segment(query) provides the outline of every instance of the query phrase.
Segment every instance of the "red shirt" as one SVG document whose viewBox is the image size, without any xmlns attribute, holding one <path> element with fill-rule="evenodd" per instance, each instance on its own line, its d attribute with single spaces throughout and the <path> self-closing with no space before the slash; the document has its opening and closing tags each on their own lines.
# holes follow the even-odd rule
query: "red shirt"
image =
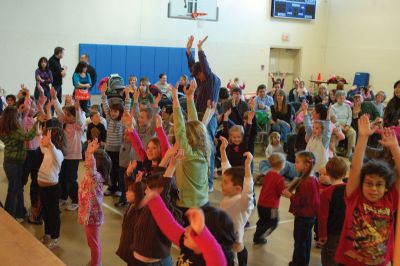
<svg viewBox="0 0 400 266">
<path fill-rule="evenodd" d="M 278 173 L 277 173 L 273 171 L 269 171 L 264 178 L 258 202 L 258 205 L 262 207 L 269 208 L 275 208 L 275 209 L 279 208 L 280 199 L 282 192 L 285 188 L 284 177 Z"/>
<path fill-rule="evenodd" d="M 318 237 L 327 237 L 329 234 L 340 235 L 342 230 L 345 214 L 346 207 L 344 201 L 344 197 L 345 183 L 333 185 L 323 190 L 320 196 L 320 206 L 318 216 Z"/>
<path fill-rule="evenodd" d="M 290 205 L 289 212 L 295 216 L 306 217 L 316 217 L 318 213 L 320 202 L 319 182 L 314 175 L 302 180 L 296 191 L 290 199 L 291 203 Z"/>
<path fill-rule="evenodd" d="M 355 190 L 349 197 L 345 196 L 346 210 L 345 222 L 336 253 L 335 260 L 340 263 L 353 266 L 372 265 L 387 265 L 392 258 L 394 246 L 394 213 L 397 207 L 398 197 L 397 189 L 393 188 L 385 194 L 382 199 L 374 203 L 368 201 L 362 194 L 360 189 Z"/>
</svg>

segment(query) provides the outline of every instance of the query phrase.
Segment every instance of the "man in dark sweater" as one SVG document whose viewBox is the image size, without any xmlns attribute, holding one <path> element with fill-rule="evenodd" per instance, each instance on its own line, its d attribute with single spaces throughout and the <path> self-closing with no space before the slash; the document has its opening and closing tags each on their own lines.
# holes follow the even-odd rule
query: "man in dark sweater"
<svg viewBox="0 0 400 266">
<path fill-rule="evenodd" d="M 97 73 L 95 69 L 92 65 L 90 65 L 89 61 L 90 59 L 88 54 L 82 54 L 80 58 L 80 61 L 86 63 L 87 65 L 87 73 L 90 75 L 92 83 L 92 87 L 88 89 L 90 90 L 89 91 L 94 87 L 97 81 Z"/>
<path fill-rule="evenodd" d="M 241 98 L 241 93 L 242 93 L 240 88 L 233 88 L 232 91 L 230 100 L 226 101 L 223 106 L 223 113 L 224 113 L 229 109 L 231 109 L 231 113 L 229 117 L 229 120 L 234 123 L 233 124 L 237 125 L 241 125 L 243 120 L 244 113 L 250 110 L 248 104 L 244 101 Z"/>
<path fill-rule="evenodd" d="M 187 43 L 186 49 L 186 53 L 188 61 L 188 66 L 191 72 L 191 75 L 195 77 L 197 84 L 197 89 L 195 93 L 195 102 L 197 111 L 203 113 L 207 110 L 207 101 L 210 100 L 213 102 L 218 103 L 219 93 L 221 85 L 221 81 L 217 75 L 213 73 L 209 65 L 205 54 L 203 50 L 202 51 L 202 46 L 206 40 L 207 40 L 208 36 L 198 42 L 198 52 L 199 62 L 195 62 L 194 56 L 191 52 L 192 44 L 193 46 L 194 37 L 190 36 Z M 213 142 L 217 127 L 217 120 L 215 114 L 211 119 L 207 127 L 210 137 L 211 144 Z M 213 189 L 214 159 L 215 151 L 213 147 L 212 150 L 210 162 L 210 168 L 209 185 L 210 193 Z"/>
<path fill-rule="evenodd" d="M 48 62 L 49 64 L 49 69 L 51 70 L 53 78 L 53 84 L 52 84 L 56 91 L 58 100 L 61 104 L 62 101 L 62 80 L 65 76 L 66 75 L 67 67 L 65 66 L 62 67 L 60 61 L 63 58 L 64 54 L 64 48 L 60 47 L 56 47 L 54 50 L 54 53 L 50 58 Z"/>
</svg>

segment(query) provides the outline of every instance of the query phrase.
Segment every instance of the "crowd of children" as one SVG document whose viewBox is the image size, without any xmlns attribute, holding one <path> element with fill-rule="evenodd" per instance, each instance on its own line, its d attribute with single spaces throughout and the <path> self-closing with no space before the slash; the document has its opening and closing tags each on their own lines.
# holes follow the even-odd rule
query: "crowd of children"
<svg viewBox="0 0 400 266">
<path fill-rule="evenodd" d="M 278 227 L 280 198 L 285 196 L 290 202 L 289 212 L 294 216 L 294 250 L 289 266 L 309 265 L 314 228 L 316 242 L 321 248 L 321 265 L 386 265 L 393 260 L 394 238 L 394 215 L 397 209 L 400 167 L 399 129 L 398 122 L 389 127 L 382 127 L 385 94 L 381 91 L 374 96 L 371 90 L 363 90 L 348 97 L 339 85 L 331 98 L 326 87 L 321 87 L 315 97 L 298 78 L 288 98 L 283 90 L 284 80 L 273 78 L 273 87 L 268 94 L 265 84 L 257 88 L 257 96 L 246 101 L 242 94 L 245 84 L 240 85 L 238 77 L 228 83 L 231 95 L 222 96 L 219 103 L 214 91 L 203 94 L 199 92 L 209 85 L 218 85 L 219 79 L 211 70 L 201 48 L 207 37 L 199 42 L 200 65 L 188 54 L 189 64 L 197 79 L 190 81 L 184 75 L 175 87 L 166 85 L 166 74 L 161 74 L 159 82 L 153 88 L 146 77 L 141 78 L 138 89 L 135 76 L 129 77 L 129 85 L 121 91 L 121 97 L 108 98 L 109 83 L 107 77 L 100 81 L 101 105 L 91 105 L 87 99 L 83 104 L 77 97 L 67 97 L 62 107 L 55 89 L 50 86 L 52 78 L 46 58 L 40 58 L 36 77 L 37 85 L 35 99 L 25 85 L 16 96 L 6 96 L 8 106 L 4 109 L 0 119 L 0 139 L 5 145 L 3 166 L 9 184 L 4 209 L 21 223 L 28 214 L 29 223 L 44 224 L 44 236 L 39 239 L 51 250 L 60 244 L 60 207 L 66 206 L 67 211 L 78 211 L 78 223 L 83 225 L 91 255 L 89 266 L 102 265 L 102 247 L 100 239 L 100 226 L 105 222 L 102 208 L 103 196 L 119 197 L 116 207 L 125 207 L 120 241 L 116 254 L 129 265 L 172 265 L 171 244 L 181 249 L 175 265 L 234 265 L 236 260 L 240 266 L 248 264 L 248 253 L 244 240 L 244 232 L 253 208 L 257 207 L 258 219 L 253 239 L 254 245 L 266 245 L 268 236 Z M 271 118 L 271 130 L 264 160 L 260 162 L 260 177 L 254 181 L 253 159 L 257 130 L 263 127 L 257 119 L 262 112 Z M 213 190 L 209 178 L 215 170 L 210 166 L 220 158 L 222 171 L 221 189 L 223 196 L 218 207 L 210 205 L 209 195 Z M 346 137 L 348 158 L 352 158 L 350 172 L 346 161 L 336 155 L 336 146 Z M 23 191 L 30 175 L 30 208 L 27 212 L 24 206 Z M 84 71 L 78 71 L 73 80 L 76 87 L 84 78 L 91 76 Z M 294 132 L 301 144 L 292 150 L 289 144 Z M 256 205 L 254 183 L 263 183 Z M 78 185 L 78 168 L 83 159 L 85 170 Z M 220 128 L 214 136 L 210 127 L 214 128 L 214 122 Z M 374 102 L 366 106 L 358 97 Z M 179 93 L 186 95 L 183 107 Z M 205 95 L 209 96 L 207 106 L 203 108 Z M 189 52 L 194 39 L 190 37 L 188 43 Z M 383 149 L 369 147 L 371 142 L 378 146 Z M 229 91 L 221 88 L 220 93 Z"/>
</svg>

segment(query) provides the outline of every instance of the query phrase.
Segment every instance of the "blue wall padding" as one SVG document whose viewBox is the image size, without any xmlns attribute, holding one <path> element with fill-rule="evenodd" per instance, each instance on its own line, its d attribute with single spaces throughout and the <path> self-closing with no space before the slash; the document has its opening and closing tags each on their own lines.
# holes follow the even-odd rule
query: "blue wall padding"
<svg viewBox="0 0 400 266">
<path fill-rule="evenodd" d="M 114 45 L 88 44 L 79 44 L 79 56 L 86 52 L 90 57 L 90 64 L 96 69 L 98 77 L 98 81 L 111 74 L 118 74 L 124 78 L 126 84 L 128 84 L 128 78 L 131 74 L 137 76 L 138 80 L 143 76 L 147 76 L 152 83 L 157 83 L 159 74 L 163 73 L 167 73 L 168 77 L 168 82 L 174 85 L 182 74 L 189 76 L 190 72 L 187 65 L 186 52 L 186 48 L 160 47 L 138 46 Z M 99 94 L 96 83 L 92 90 L 92 94 Z M 194 48 L 191 53 L 195 53 Z"/>
</svg>

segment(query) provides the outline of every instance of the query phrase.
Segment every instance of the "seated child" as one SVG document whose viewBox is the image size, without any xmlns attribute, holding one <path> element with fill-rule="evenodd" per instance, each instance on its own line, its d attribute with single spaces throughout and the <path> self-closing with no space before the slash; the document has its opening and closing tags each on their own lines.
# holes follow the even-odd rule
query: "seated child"
<svg viewBox="0 0 400 266">
<path fill-rule="evenodd" d="M 399 178 L 393 185 L 393 173 L 385 162 L 373 160 L 363 165 L 363 159 L 369 137 L 375 132 L 375 128 L 371 128 L 368 116 L 364 115 L 358 121 L 358 139 L 353 158 L 348 181 L 346 185 L 345 194 L 346 211 L 343 229 L 336 252 L 335 261 L 340 264 L 357 266 L 366 265 L 386 265 L 393 259 L 394 241 L 394 215 L 398 205 Z M 381 144 L 390 150 L 394 159 L 397 172 L 400 170 L 400 149 L 394 131 L 390 129 L 385 129 L 382 135 Z"/>
<path fill-rule="evenodd" d="M 93 139 L 98 139 L 99 144 L 103 147 L 104 147 L 106 142 L 107 132 L 105 126 L 101 122 L 101 118 L 100 114 L 96 111 L 90 113 L 90 119 L 91 123 L 88 124 L 87 131 L 87 142 L 95 140 Z"/>
</svg>

